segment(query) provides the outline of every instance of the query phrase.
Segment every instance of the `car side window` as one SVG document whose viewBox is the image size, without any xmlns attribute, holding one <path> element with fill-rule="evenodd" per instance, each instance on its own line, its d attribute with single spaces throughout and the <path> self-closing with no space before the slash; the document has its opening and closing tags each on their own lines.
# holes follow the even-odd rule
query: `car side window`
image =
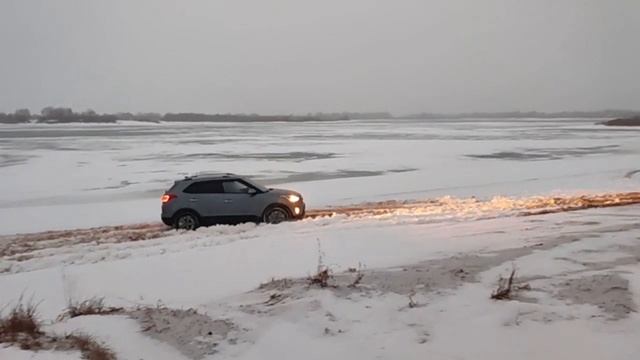
<svg viewBox="0 0 640 360">
<path fill-rule="evenodd" d="M 215 194 L 224 192 L 222 182 L 215 180 L 210 181 L 204 181 L 196 182 L 188 186 L 184 191 L 185 193 L 196 194 Z"/>
<path fill-rule="evenodd" d="M 223 184 L 223 188 L 225 193 L 246 194 L 249 192 L 250 187 L 247 185 L 239 181 L 235 180 L 236 181 L 224 181 Z"/>
</svg>

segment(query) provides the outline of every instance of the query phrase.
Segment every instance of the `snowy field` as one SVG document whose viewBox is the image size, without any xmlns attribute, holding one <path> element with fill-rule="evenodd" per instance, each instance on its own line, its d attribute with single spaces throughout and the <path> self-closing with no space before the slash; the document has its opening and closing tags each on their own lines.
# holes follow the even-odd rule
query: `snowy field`
<svg viewBox="0 0 640 360">
<path fill-rule="evenodd" d="M 573 210 L 557 199 L 579 199 L 582 193 L 616 199 L 612 194 L 637 191 L 640 184 L 638 130 L 604 127 L 582 119 L 528 120 L 417 121 L 390 120 L 319 123 L 52 125 L 0 127 L 0 177 L 7 192 L 0 202 L 0 311 L 5 314 L 21 297 L 36 301 L 46 334 L 86 333 L 114 351 L 118 359 L 353 359 L 636 359 L 640 351 L 640 221 L 640 205 Z M 302 191 L 310 209 L 387 200 L 420 200 L 419 206 L 313 218 L 277 225 L 218 226 L 191 232 L 164 231 L 153 224 L 143 228 L 154 236 L 142 237 L 90 230 L 29 238 L 9 234 L 159 221 L 159 195 L 179 176 L 200 171 L 233 172 L 252 175 L 271 185 Z M 106 305 L 121 308 L 113 314 L 59 318 L 69 303 L 94 297 L 104 298 Z M 80 359 L 80 352 L 32 351 L 0 345 L 0 359 Z M 508 300 L 490 300 L 501 277 L 507 277 L 515 267 L 513 292 Z M 327 268 L 329 276 L 326 288 L 308 280 Z M 555 210 L 525 213 L 527 209 Z"/>
</svg>

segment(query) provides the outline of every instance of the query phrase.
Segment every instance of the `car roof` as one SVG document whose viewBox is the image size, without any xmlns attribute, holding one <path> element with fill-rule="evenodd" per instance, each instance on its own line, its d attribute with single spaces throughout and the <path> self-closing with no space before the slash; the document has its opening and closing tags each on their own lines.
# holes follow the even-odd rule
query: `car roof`
<svg viewBox="0 0 640 360">
<path fill-rule="evenodd" d="M 199 173 L 191 175 L 185 176 L 184 179 L 178 181 L 201 180 L 214 180 L 231 179 L 242 178 L 236 174 L 230 173 L 208 173 Z"/>
</svg>

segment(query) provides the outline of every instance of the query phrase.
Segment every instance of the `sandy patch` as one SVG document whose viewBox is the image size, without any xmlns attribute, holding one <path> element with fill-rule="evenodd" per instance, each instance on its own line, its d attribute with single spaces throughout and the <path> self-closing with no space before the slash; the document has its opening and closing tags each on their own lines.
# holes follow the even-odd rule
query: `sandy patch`
<svg viewBox="0 0 640 360">
<path fill-rule="evenodd" d="M 564 281 L 558 285 L 559 289 L 555 295 L 558 299 L 565 300 L 578 304 L 588 304 L 596 306 L 602 310 L 611 320 L 618 320 L 627 317 L 631 313 L 636 311 L 636 305 L 629 287 L 629 281 L 614 273 L 609 274 L 598 274 L 581 277 Z"/>
</svg>

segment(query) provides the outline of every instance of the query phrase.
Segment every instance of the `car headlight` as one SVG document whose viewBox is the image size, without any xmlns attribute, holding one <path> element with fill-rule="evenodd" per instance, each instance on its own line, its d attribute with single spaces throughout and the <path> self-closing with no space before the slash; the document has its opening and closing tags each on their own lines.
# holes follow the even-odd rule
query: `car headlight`
<svg viewBox="0 0 640 360">
<path fill-rule="evenodd" d="M 298 203 L 296 202 L 300 201 L 300 197 L 297 195 L 291 194 L 287 196 L 287 200 L 292 203 Z"/>
</svg>

